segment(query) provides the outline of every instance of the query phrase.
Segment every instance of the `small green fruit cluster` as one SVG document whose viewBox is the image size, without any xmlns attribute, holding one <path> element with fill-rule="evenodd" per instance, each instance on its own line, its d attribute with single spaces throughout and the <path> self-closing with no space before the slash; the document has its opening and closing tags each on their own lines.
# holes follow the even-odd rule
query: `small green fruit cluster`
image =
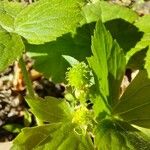
<svg viewBox="0 0 150 150">
<path fill-rule="evenodd" d="M 72 122 L 78 125 L 79 125 L 79 127 L 85 131 L 87 130 L 88 126 L 92 124 L 91 122 L 93 117 L 93 112 L 92 111 L 87 109 L 85 106 L 82 105 L 78 106 L 78 107 L 75 111 L 73 117 Z"/>
</svg>

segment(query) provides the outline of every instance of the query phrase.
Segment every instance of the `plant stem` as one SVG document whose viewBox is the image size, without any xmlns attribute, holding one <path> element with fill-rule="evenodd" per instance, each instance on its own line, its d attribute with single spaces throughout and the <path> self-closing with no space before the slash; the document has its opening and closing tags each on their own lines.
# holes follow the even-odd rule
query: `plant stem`
<svg viewBox="0 0 150 150">
<path fill-rule="evenodd" d="M 25 63 L 22 57 L 21 57 L 19 61 L 19 64 L 23 75 L 24 81 L 26 85 L 29 95 L 29 96 L 34 97 L 34 91 L 32 85 L 32 83 L 27 70 L 26 67 Z"/>
</svg>

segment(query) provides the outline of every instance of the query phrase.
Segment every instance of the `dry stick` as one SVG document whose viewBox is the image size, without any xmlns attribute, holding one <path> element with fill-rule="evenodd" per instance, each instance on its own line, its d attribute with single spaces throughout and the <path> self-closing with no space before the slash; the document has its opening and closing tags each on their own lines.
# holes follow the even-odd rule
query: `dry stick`
<svg viewBox="0 0 150 150">
<path fill-rule="evenodd" d="M 30 79 L 28 71 L 27 71 L 25 63 L 22 57 L 21 57 L 19 61 L 19 64 L 23 75 L 24 81 L 26 85 L 29 95 L 29 96 L 34 97 L 35 95 L 34 96 L 34 91 L 32 85 L 31 79 Z"/>
</svg>

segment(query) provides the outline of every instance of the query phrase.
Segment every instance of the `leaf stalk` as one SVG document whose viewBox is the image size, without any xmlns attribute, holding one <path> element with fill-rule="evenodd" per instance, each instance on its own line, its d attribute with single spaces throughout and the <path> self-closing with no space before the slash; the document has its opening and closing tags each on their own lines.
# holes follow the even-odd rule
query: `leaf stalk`
<svg viewBox="0 0 150 150">
<path fill-rule="evenodd" d="M 32 85 L 31 79 L 30 79 L 28 71 L 27 71 L 25 63 L 22 57 L 21 57 L 19 61 L 19 63 L 23 76 L 26 87 L 29 94 L 29 96 L 34 97 L 35 95 L 34 96 L 34 91 Z"/>
</svg>

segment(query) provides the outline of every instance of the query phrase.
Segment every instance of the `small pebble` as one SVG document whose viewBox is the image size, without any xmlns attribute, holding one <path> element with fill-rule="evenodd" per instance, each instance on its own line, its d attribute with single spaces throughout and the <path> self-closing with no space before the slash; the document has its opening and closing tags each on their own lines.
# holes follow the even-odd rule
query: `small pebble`
<svg viewBox="0 0 150 150">
<path fill-rule="evenodd" d="M 4 110 L 7 112 L 9 112 L 11 107 L 10 105 L 7 105 Z"/>
<path fill-rule="evenodd" d="M 18 115 L 18 113 L 13 107 L 8 114 L 8 117 L 12 117 L 13 116 Z"/>
<path fill-rule="evenodd" d="M 19 96 L 17 96 L 14 98 L 13 99 L 11 103 L 11 106 L 14 107 L 18 107 L 20 103 Z"/>
<path fill-rule="evenodd" d="M 0 126 L 4 125 L 3 124 L 3 122 L 0 118 Z"/>
</svg>

